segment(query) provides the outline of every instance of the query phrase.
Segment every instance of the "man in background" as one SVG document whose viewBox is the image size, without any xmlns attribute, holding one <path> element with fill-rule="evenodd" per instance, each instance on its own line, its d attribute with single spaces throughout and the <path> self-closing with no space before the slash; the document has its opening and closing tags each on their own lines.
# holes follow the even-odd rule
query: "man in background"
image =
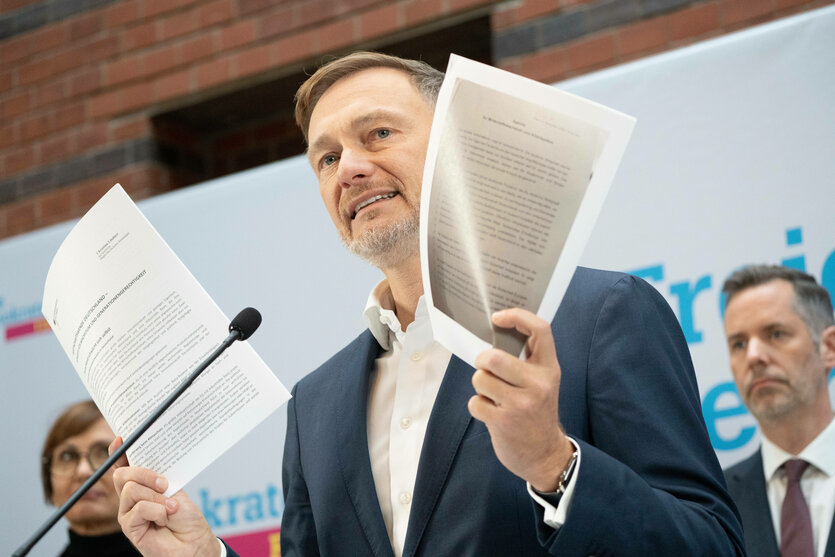
<svg viewBox="0 0 835 557">
<path fill-rule="evenodd" d="M 835 423 L 828 385 L 829 372 L 835 365 L 835 329 L 830 295 L 810 275 L 793 269 L 764 265 L 746 267 L 730 276 L 722 287 L 727 300 L 724 322 L 732 371 L 739 392 L 746 406 L 759 423 L 763 445 L 755 454 L 725 471 L 728 487 L 741 513 L 748 553 L 758 557 L 835 557 L 835 531 L 832 527 L 835 504 Z"/>
</svg>

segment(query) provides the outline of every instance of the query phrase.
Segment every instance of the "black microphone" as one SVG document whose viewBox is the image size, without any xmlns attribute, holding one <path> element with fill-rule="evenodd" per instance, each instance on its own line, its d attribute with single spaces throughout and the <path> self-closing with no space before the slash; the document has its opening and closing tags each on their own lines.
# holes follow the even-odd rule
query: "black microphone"
<svg viewBox="0 0 835 557">
<path fill-rule="evenodd" d="M 255 308 L 247 307 L 239 312 L 229 325 L 229 334 L 216 350 L 205 359 L 156 409 L 123 443 L 73 494 L 24 544 L 19 547 L 12 557 L 22 557 L 28 554 L 32 548 L 51 528 L 109 469 L 138 439 L 182 394 L 204 370 L 232 344 L 236 341 L 248 339 L 260 325 L 262 319 L 260 313 Z"/>
</svg>

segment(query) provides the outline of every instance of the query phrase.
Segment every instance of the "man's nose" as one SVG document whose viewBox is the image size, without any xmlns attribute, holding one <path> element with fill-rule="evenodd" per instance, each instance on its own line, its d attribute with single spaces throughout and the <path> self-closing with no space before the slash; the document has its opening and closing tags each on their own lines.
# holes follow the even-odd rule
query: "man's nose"
<svg viewBox="0 0 835 557">
<path fill-rule="evenodd" d="M 363 184 L 370 180 L 374 172 L 376 167 L 368 155 L 362 151 L 357 149 L 344 149 L 340 156 L 338 172 L 338 179 L 340 186 L 347 188 Z"/>
<path fill-rule="evenodd" d="M 765 345 L 759 338 L 754 337 L 748 340 L 746 355 L 746 358 L 749 366 L 760 365 L 766 362 L 768 353 Z"/>
</svg>

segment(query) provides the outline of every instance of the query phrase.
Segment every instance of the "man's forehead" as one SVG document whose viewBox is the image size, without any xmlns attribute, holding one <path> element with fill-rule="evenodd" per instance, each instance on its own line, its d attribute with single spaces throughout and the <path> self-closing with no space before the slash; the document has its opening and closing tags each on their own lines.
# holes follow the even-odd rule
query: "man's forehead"
<svg viewBox="0 0 835 557">
<path fill-rule="evenodd" d="M 782 323 L 801 319 L 796 310 L 794 288 L 790 282 L 781 279 L 780 278 L 739 291 L 732 299 L 725 310 L 725 323 L 726 327 L 732 322 L 740 327 L 753 326 L 768 326 L 769 324 Z M 752 320 L 756 320 L 756 322 L 747 323 Z"/>
</svg>

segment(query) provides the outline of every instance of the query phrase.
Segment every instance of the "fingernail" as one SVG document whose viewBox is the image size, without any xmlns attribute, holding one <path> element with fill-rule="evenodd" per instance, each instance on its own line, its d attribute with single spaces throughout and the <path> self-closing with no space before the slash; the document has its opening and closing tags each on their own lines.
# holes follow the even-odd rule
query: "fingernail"
<svg viewBox="0 0 835 557">
<path fill-rule="evenodd" d="M 160 491 L 164 491 L 167 487 L 167 481 L 164 479 L 166 478 L 158 477 L 155 481 L 156 488 Z"/>
<path fill-rule="evenodd" d="M 507 311 L 505 310 L 497 310 L 499 311 L 494 312 L 492 317 L 495 318 L 500 317 Z"/>
<path fill-rule="evenodd" d="M 165 503 L 166 508 L 170 511 L 174 511 L 175 510 L 177 506 L 177 502 L 173 499 L 168 498 Z"/>
</svg>

